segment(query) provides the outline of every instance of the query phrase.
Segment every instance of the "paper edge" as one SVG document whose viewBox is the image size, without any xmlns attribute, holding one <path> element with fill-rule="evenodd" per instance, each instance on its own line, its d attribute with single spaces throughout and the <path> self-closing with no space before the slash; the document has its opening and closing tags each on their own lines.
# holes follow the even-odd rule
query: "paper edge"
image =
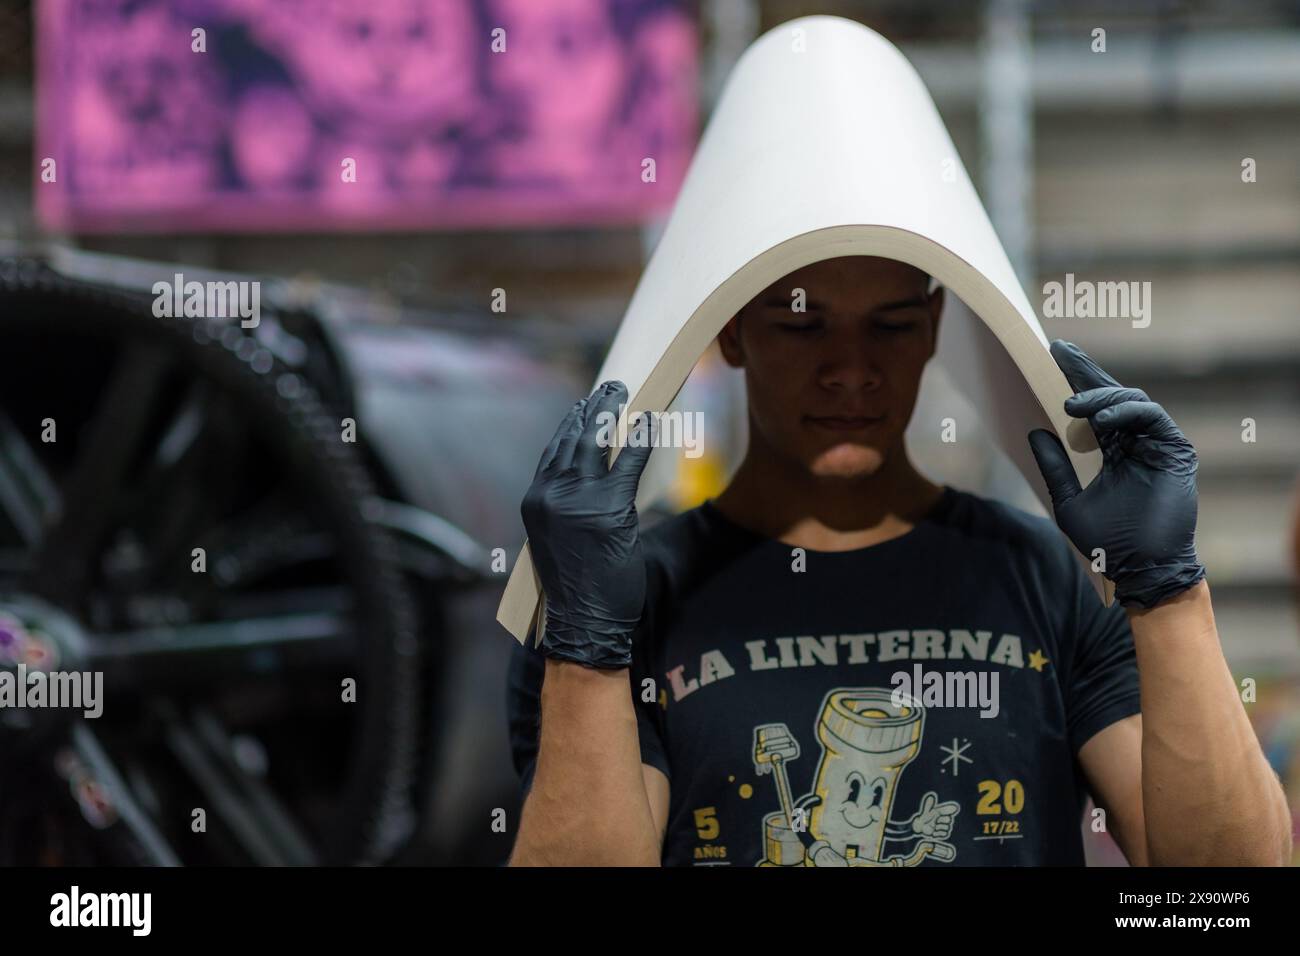
<svg viewBox="0 0 1300 956">
<path fill-rule="evenodd" d="M 964 302 L 969 310 L 989 329 L 1017 367 L 1066 450 L 1081 485 L 1086 486 L 1100 470 L 1102 456 L 1087 422 L 1067 417 L 1062 403 L 1074 393 L 1050 354 L 1041 327 L 1035 329 L 995 284 L 953 251 L 931 239 L 900 227 L 876 224 L 840 224 L 813 230 L 788 238 L 751 259 L 715 289 L 680 328 L 635 395 L 630 395 L 626 413 L 666 410 L 710 342 L 737 311 L 770 284 L 806 265 L 842 256 L 875 255 L 910 264 L 930 274 Z M 497 620 L 522 644 L 537 620 L 541 590 L 526 541 L 515 563 L 498 607 Z M 1113 604 L 1113 586 L 1075 549 L 1104 605 Z M 610 376 L 602 366 L 593 387 Z M 675 380 L 669 389 L 669 369 L 681 369 L 670 377 Z M 700 346 L 691 354 L 686 351 L 694 341 Z"/>
</svg>

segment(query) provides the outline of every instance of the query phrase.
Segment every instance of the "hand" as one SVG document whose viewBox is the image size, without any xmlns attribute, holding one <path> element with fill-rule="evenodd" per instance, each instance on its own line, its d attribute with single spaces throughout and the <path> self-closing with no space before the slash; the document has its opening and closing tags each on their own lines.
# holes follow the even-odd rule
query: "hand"
<svg viewBox="0 0 1300 956">
<path fill-rule="evenodd" d="M 910 821 L 911 830 L 916 835 L 945 840 L 951 835 L 955 815 L 960 812 L 960 804 L 955 801 L 938 802 L 936 794 L 930 790 L 925 795 L 916 815 Z"/>
<path fill-rule="evenodd" d="M 644 417 L 611 467 L 606 463 L 619 407 L 627 401 L 627 388 L 620 382 L 606 382 L 589 397 L 578 401 L 562 422 L 542 456 L 532 484 L 522 502 L 521 510 L 533 559 L 545 596 L 545 620 L 541 648 L 546 656 L 599 668 L 622 668 L 631 665 L 631 636 L 641 617 L 646 594 L 646 573 L 639 538 L 635 498 L 639 480 L 652 449 L 649 416 Z"/>
<path fill-rule="evenodd" d="M 1037 429 L 1028 434 L 1031 448 L 1049 490 L 1056 521 L 1082 554 L 1091 559 L 1100 548 L 1104 557 L 1104 574 L 1116 585 L 1116 595 L 1122 604 L 1149 608 L 1197 583 L 1206 574 L 1193 548 L 1197 513 L 1196 452 L 1169 415 L 1140 390 L 1122 387 L 1074 344 L 1058 340 L 1051 343 L 1051 353 L 1076 393 L 1064 403 L 1068 415 L 1089 420 L 1103 455 L 1102 469 L 1086 489 L 1081 489 L 1061 442 L 1047 430 Z"/>
</svg>

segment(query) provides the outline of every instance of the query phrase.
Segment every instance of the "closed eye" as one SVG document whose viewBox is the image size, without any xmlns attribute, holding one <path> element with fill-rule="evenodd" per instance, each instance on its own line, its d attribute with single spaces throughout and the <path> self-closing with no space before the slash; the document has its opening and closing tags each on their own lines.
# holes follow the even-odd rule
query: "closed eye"
<svg viewBox="0 0 1300 956">
<path fill-rule="evenodd" d="M 777 323 L 778 328 L 793 333 L 808 333 L 821 330 L 824 323 L 820 320 L 815 320 L 811 322 L 797 323 L 789 323 L 785 322 Z"/>
<path fill-rule="evenodd" d="M 917 320 L 906 320 L 904 321 L 876 321 L 873 325 L 875 329 L 887 333 L 901 333 L 915 330 L 919 324 Z"/>
</svg>

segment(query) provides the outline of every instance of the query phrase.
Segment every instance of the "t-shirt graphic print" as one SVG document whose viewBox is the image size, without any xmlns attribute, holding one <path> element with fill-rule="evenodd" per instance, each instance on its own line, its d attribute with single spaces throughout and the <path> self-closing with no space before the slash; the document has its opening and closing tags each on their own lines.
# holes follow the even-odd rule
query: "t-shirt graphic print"
<svg viewBox="0 0 1300 956">
<path fill-rule="evenodd" d="M 649 596 L 633 644 L 631 683 L 642 761 L 668 777 L 670 798 L 662 861 L 666 865 L 729 866 L 1083 865 L 1081 822 L 1088 791 L 1077 753 L 1099 730 L 1140 711 L 1133 637 L 1122 607 L 1104 608 L 1065 539 L 1051 521 L 948 487 L 934 509 L 903 536 L 848 552 L 805 551 L 741 528 L 709 502 L 643 531 Z M 538 707 L 545 660 L 529 643 L 516 648 L 510 675 L 509 712 L 513 756 L 525 788 L 530 785 L 537 751 Z"/>
<path fill-rule="evenodd" d="M 917 864 L 928 855 L 943 861 L 954 860 L 958 849 L 947 840 L 961 807 L 957 801 L 940 801 L 935 791 L 927 791 L 912 811 L 893 819 L 898 780 L 920 751 L 926 713 L 917 701 L 890 688 L 837 688 L 826 694 L 816 721 L 817 741 L 821 749 L 811 791 L 793 801 L 786 765 L 801 756 L 800 743 L 783 722 L 754 727 L 754 772 L 772 776 L 781 809 L 763 816 L 764 857 L 760 865 L 868 866 Z"/>
</svg>

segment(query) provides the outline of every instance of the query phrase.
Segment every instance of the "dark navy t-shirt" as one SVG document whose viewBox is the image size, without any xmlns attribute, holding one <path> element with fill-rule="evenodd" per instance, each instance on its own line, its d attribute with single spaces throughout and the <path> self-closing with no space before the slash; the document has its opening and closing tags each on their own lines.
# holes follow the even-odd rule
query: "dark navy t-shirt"
<svg viewBox="0 0 1300 956">
<path fill-rule="evenodd" d="M 1087 795 L 1076 753 L 1099 730 L 1140 710 L 1133 636 L 1121 606 L 1104 607 L 1064 537 L 1050 520 L 948 487 L 931 513 L 900 538 L 844 553 L 800 550 L 733 524 L 709 502 L 643 531 L 649 598 L 635 638 L 632 683 L 643 761 L 668 775 L 671 798 L 662 862 L 669 865 L 1083 865 L 1081 818 Z M 529 641 L 515 651 L 510 673 L 509 714 L 515 764 L 527 789 L 536 757 L 539 696 L 545 661 Z"/>
</svg>

